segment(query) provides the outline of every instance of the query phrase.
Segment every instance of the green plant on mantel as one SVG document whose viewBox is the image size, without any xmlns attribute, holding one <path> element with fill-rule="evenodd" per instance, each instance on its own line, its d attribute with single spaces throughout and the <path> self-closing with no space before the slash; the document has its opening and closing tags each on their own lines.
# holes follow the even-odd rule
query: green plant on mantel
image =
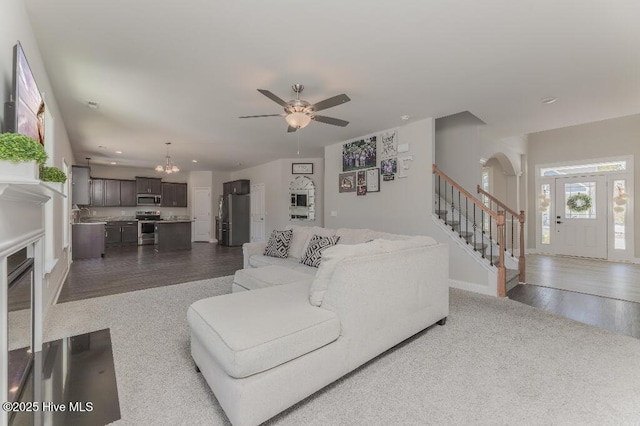
<svg viewBox="0 0 640 426">
<path fill-rule="evenodd" d="M 41 165 L 40 167 L 39 176 L 40 180 L 47 182 L 53 182 L 66 183 L 67 177 L 63 171 L 56 167 L 49 167 Z"/>
<path fill-rule="evenodd" d="M 42 145 L 34 139 L 28 136 L 16 133 L 2 133 L 0 136 L 0 160 L 10 161 L 15 163 L 24 162 L 35 161 L 39 164 L 44 164 L 48 157 Z"/>
</svg>

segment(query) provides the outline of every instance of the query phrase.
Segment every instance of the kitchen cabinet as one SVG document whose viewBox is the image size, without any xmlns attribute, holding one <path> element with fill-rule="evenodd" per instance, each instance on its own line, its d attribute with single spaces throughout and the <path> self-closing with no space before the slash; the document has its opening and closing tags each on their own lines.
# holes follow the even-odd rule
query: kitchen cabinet
<svg viewBox="0 0 640 426">
<path fill-rule="evenodd" d="M 136 207 L 137 203 L 136 181 L 130 180 L 120 180 L 120 206 L 127 207 Z"/>
<path fill-rule="evenodd" d="M 104 206 L 121 206 L 121 185 L 119 180 L 104 179 Z"/>
<path fill-rule="evenodd" d="M 162 182 L 162 192 L 161 207 L 187 207 L 187 183 L 176 183 Z"/>
<path fill-rule="evenodd" d="M 155 225 L 155 244 L 154 249 L 159 252 L 181 250 L 191 250 L 192 246 L 191 239 L 191 229 L 192 225 L 191 221 L 158 221 Z"/>
<path fill-rule="evenodd" d="M 135 181 L 125 181 L 110 179 L 93 178 L 91 182 L 91 206 L 109 207 L 126 206 L 135 206 L 137 201 L 135 191 Z M 125 190 L 123 193 L 123 187 Z"/>
<path fill-rule="evenodd" d="M 74 260 L 96 258 L 104 256 L 105 242 L 105 226 L 103 222 L 101 223 L 88 223 L 72 224 L 72 259 Z"/>
<path fill-rule="evenodd" d="M 250 180 L 244 179 L 233 181 L 223 183 L 223 194 L 226 195 L 231 194 L 242 195 L 250 193 Z"/>
<path fill-rule="evenodd" d="M 91 179 L 91 206 L 104 206 L 104 187 L 105 183 L 104 179 Z"/>
<path fill-rule="evenodd" d="M 81 206 L 86 205 L 90 205 L 91 201 L 90 168 L 85 166 L 72 166 L 72 203 Z"/>
<path fill-rule="evenodd" d="M 136 186 L 137 194 L 142 194 L 161 195 L 162 191 L 162 183 L 160 178 L 156 178 L 136 177 Z"/>
<path fill-rule="evenodd" d="M 138 225 L 137 221 L 108 221 L 105 227 L 105 243 L 107 247 L 112 247 L 130 245 L 136 245 L 138 241 Z"/>
</svg>

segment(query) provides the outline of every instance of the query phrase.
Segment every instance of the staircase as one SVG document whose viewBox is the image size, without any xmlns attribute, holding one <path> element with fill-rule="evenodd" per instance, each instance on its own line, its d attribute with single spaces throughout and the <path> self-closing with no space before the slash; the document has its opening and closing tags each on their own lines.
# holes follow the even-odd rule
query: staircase
<svg viewBox="0 0 640 426">
<path fill-rule="evenodd" d="M 435 188 L 435 203 L 434 218 L 463 246 L 489 269 L 494 271 L 497 278 L 497 296 L 505 297 L 507 291 L 525 279 L 524 238 L 524 212 L 517 214 L 478 186 L 477 190 L 482 199 L 476 198 L 433 165 Z M 517 240 L 519 248 L 515 249 Z"/>
</svg>

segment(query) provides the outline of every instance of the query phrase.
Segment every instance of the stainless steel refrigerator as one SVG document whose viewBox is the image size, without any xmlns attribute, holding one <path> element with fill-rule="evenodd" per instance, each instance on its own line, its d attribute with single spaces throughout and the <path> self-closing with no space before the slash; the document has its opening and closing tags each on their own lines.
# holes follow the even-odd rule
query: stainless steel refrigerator
<svg viewBox="0 0 640 426">
<path fill-rule="evenodd" d="M 250 194 L 241 195 L 229 194 L 221 196 L 219 207 L 219 214 L 216 223 L 216 233 L 219 244 L 226 246 L 238 246 L 250 241 Z"/>
</svg>

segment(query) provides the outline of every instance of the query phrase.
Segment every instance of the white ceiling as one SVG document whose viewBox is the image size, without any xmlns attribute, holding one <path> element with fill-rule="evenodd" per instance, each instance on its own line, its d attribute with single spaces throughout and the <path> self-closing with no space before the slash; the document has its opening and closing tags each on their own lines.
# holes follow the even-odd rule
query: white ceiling
<svg viewBox="0 0 640 426">
<path fill-rule="evenodd" d="M 89 155 L 97 162 L 117 161 L 121 165 L 152 167 L 163 160 L 166 141 L 172 141 L 171 155 L 183 170 L 235 170 L 277 159 L 295 157 L 297 133 L 288 134 L 283 117 L 237 119 L 242 115 L 282 113 L 282 108 L 255 90 L 267 89 L 286 100 L 293 99 L 292 83 L 305 84 L 303 98 L 313 103 L 344 92 L 353 100 L 321 113 L 352 122 L 345 128 L 314 122 L 300 132 L 301 157 L 323 156 L 322 146 L 402 124 L 399 116 L 407 114 L 414 119 L 443 116 L 468 110 L 488 124 L 495 135 L 510 136 L 631 114 L 640 113 L 640 1 L 628 0 L 523 0 L 335 1 L 253 0 L 237 1 L 187 0 L 24 0 L 78 161 Z M 551 95 L 559 98 L 553 105 L 541 105 L 540 100 Z M 101 105 L 98 111 L 86 107 L 87 100 Z"/>
</svg>

